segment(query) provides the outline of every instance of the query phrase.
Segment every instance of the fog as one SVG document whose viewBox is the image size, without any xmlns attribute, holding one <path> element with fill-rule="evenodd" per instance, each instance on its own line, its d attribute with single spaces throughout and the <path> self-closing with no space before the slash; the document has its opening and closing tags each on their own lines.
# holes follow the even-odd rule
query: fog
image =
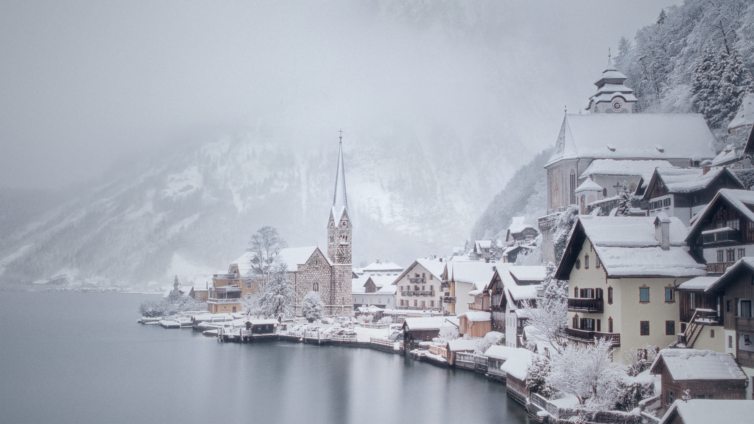
<svg viewBox="0 0 754 424">
<path fill-rule="evenodd" d="M 564 107 L 574 110 L 583 108 L 611 48 L 615 49 L 621 36 L 631 38 L 637 29 L 655 20 L 661 8 L 679 1 L 464 1 L 208 2 L 184 1 L 136 2 L 5 1 L 0 6 L 0 186 L 15 188 L 56 188 L 103 177 L 116 164 L 151 156 L 215 134 L 246 128 L 270 128 L 276 141 L 302 150 L 334 142 L 340 129 L 353 150 L 370 142 L 370 136 L 384 128 L 441 122 L 455 130 L 460 141 L 477 150 L 492 142 L 525 160 L 554 142 Z"/>
</svg>

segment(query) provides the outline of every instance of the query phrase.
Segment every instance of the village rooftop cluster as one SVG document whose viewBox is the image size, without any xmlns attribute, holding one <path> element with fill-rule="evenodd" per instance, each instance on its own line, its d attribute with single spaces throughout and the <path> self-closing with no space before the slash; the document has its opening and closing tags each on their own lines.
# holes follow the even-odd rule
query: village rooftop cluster
<svg viewBox="0 0 754 424">
<path fill-rule="evenodd" d="M 342 136 L 333 201 L 326 226 L 328 241 L 326 251 L 315 246 L 278 249 L 275 258 L 292 289 L 290 311 L 256 319 L 253 303 L 268 282 L 257 273 L 260 257 L 253 249 L 232 262 L 227 270 L 185 287 L 176 284 L 170 296 L 183 293 L 207 306 L 207 312 L 172 319 L 144 318 L 145 323 L 162 322 L 164 326 L 192 326 L 224 341 L 248 342 L 269 339 L 369 347 L 445 366 L 480 372 L 507 385 L 507 394 L 540 419 L 557 422 L 579 416 L 586 422 L 718 423 L 715 414 L 731 414 L 732 422 L 749 421 L 754 414 L 754 315 L 754 198 L 751 155 L 754 150 L 754 94 L 747 95 L 737 115 L 727 128 L 731 140 L 741 139 L 716 155 L 712 149 L 713 136 L 702 115 L 632 113 L 637 100 L 623 75 L 609 61 L 585 110 L 564 116 L 553 156 L 542 171 L 547 173 L 547 214 L 534 223 L 516 216 L 503 238 L 473 241 L 446 256 L 418 258 L 406 267 L 381 259 L 363 268 L 352 267 L 353 227 L 347 201 Z M 591 367 L 612 377 L 567 374 L 578 369 L 578 358 L 600 361 Z"/>
</svg>

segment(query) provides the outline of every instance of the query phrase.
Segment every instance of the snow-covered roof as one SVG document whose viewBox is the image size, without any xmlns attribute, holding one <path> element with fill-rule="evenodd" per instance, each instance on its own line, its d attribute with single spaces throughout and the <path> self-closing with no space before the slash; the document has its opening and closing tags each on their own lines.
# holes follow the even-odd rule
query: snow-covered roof
<svg viewBox="0 0 754 424">
<path fill-rule="evenodd" d="M 248 322 L 250 322 L 252 326 L 259 325 L 271 325 L 269 324 L 275 325 L 279 324 L 278 320 L 274 319 L 249 319 Z"/>
<path fill-rule="evenodd" d="M 473 322 L 486 322 L 491 321 L 491 316 L 490 312 L 478 311 L 469 311 L 458 316 L 458 319 L 465 316 L 468 321 Z"/>
<path fill-rule="evenodd" d="M 584 182 L 579 185 L 574 192 L 579 193 L 588 191 L 603 192 L 603 187 L 593 181 L 588 177 Z"/>
<path fill-rule="evenodd" d="M 729 124 L 727 128 L 730 130 L 743 126 L 748 125 L 754 125 L 754 93 L 748 93 L 744 98 L 740 107 L 735 117 Z"/>
<path fill-rule="evenodd" d="M 521 348 L 517 348 L 510 352 L 507 360 L 501 367 L 502 372 L 503 370 L 506 374 L 522 381 L 526 379 L 527 369 L 531 363 L 534 355 L 534 353 L 526 349 Z"/>
<path fill-rule="evenodd" d="M 666 367 L 674 380 L 746 380 L 747 376 L 736 362 L 732 354 L 728 353 L 722 353 L 709 350 L 683 349 L 662 349 L 649 370 L 654 374 L 662 373 L 661 363 Z"/>
<path fill-rule="evenodd" d="M 739 156 L 736 151 L 734 144 L 728 144 L 712 161 L 711 166 L 721 166 L 729 164 L 734 162 L 738 160 Z"/>
<path fill-rule="evenodd" d="M 476 347 L 478 343 L 478 340 L 472 340 L 456 339 L 448 342 L 447 344 L 451 351 L 457 352 L 458 351 L 472 351 L 476 350 Z"/>
<path fill-rule="evenodd" d="M 384 272 L 388 271 L 400 273 L 405 269 L 403 267 L 392 262 L 375 262 L 361 269 L 363 270 L 361 271 L 369 273 Z"/>
<path fill-rule="evenodd" d="M 297 265 L 306 263 L 306 262 L 318 248 L 317 246 L 310 246 L 306 247 L 290 248 L 281 249 L 279 253 L 279 260 L 287 265 L 287 271 L 293 272 L 298 270 Z M 237 265 L 241 277 L 247 276 L 251 270 L 250 260 L 253 256 L 253 252 L 247 252 L 230 264 L 232 265 Z M 324 253 L 323 255 L 330 265 L 333 265 Z"/>
<path fill-rule="evenodd" d="M 526 217 L 522 216 L 517 217 L 513 217 L 511 224 L 508 229 L 509 233 L 517 234 L 522 232 L 528 228 L 536 229 L 535 225 L 525 223 Z"/>
<path fill-rule="evenodd" d="M 654 159 L 658 160 L 677 159 L 686 159 L 695 157 L 712 159 L 715 155 L 710 145 L 714 139 L 702 115 L 698 114 L 642 114 L 589 114 L 583 115 L 567 114 L 563 122 L 557 143 L 557 151 L 545 167 L 565 159 L 582 158 L 605 159 Z"/>
<path fill-rule="evenodd" d="M 518 282 L 525 281 L 536 281 L 541 282 L 545 280 L 546 274 L 546 267 L 542 266 L 512 266 L 508 270 Z"/>
<path fill-rule="evenodd" d="M 516 286 L 506 287 L 506 289 L 510 294 L 511 300 L 515 301 L 522 300 L 529 300 L 537 298 L 537 289 L 540 288 L 540 285 L 526 285 L 524 286 Z"/>
<path fill-rule="evenodd" d="M 462 282 L 474 284 L 474 290 L 484 290 L 487 285 L 491 282 L 495 272 L 496 264 L 477 261 L 472 262 L 460 262 L 447 265 L 453 268 L 448 270 L 455 282 Z"/>
<path fill-rule="evenodd" d="M 670 424 L 676 414 L 681 418 L 684 424 L 707 424 L 721 422 L 721 418 L 728 423 L 741 423 L 750 422 L 754 414 L 754 401 L 742 399 L 738 400 L 726 399 L 692 399 L 685 401 L 677 399 L 662 418 L 659 424 Z"/>
<path fill-rule="evenodd" d="M 730 280 L 735 279 L 735 277 L 741 269 L 747 269 L 754 274 L 754 257 L 745 257 L 740 259 L 733 265 L 727 268 L 723 275 L 717 278 L 704 289 L 706 292 L 710 292 L 718 290 L 726 285 Z"/>
<path fill-rule="evenodd" d="M 433 274 L 436 278 L 441 279 L 444 270 L 447 262 L 434 259 L 421 258 L 416 260 L 417 263 L 423 267 L 429 272 Z"/>
<path fill-rule="evenodd" d="M 444 320 L 448 319 L 454 321 L 457 325 L 457 318 L 453 317 L 423 317 L 421 318 L 406 318 L 404 324 L 408 329 L 412 331 L 421 330 L 438 330 L 445 325 L 451 325 Z"/>
<path fill-rule="evenodd" d="M 392 285 L 396 278 L 396 276 L 378 275 L 370 275 L 369 278 L 374 283 L 376 287 L 380 287 L 380 288 L 384 287 L 388 285 Z"/>
<path fill-rule="evenodd" d="M 475 251 L 479 251 L 483 249 L 487 249 L 491 248 L 491 240 L 479 240 L 475 242 Z"/>
<path fill-rule="evenodd" d="M 713 199 L 703 210 L 698 213 L 698 217 L 691 226 L 688 232 L 688 237 L 696 237 L 695 232 L 700 229 L 700 224 L 706 220 L 702 219 L 710 212 L 712 206 L 718 204 L 721 198 L 726 201 L 749 220 L 754 222 L 754 211 L 748 207 L 754 208 L 754 191 L 747 190 L 727 189 L 720 189 Z"/>
<path fill-rule="evenodd" d="M 674 277 L 706 275 L 706 267 L 697 263 L 690 255 L 684 241 L 688 233 L 683 223 L 676 217 L 670 217 L 669 231 L 670 247 L 667 251 L 662 249 L 655 235 L 655 217 L 610 217 L 582 216 L 579 220 L 580 225 L 591 242 L 609 276 L 667 276 Z"/>
<path fill-rule="evenodd" d="M 501 360 L 507 360 L 511 357 L 516 355 L 517 348 L 501 345 L 493 345 L 487 349 L 487 350 L 484 354 L 485 357 Z"/>
<path fill-rule="evenodd" d="M 658 168 L 648 183 L 650 187 L 659 177 L 669 193 L 688 193 L 705 189 L 719 176 L 724 173 L 739 184 L 739 188 L 744 188 L 744 184 L 740 180 L 735 174 L 726 168 L 719 168 L 710 170 L 705 174 L 703 169 L 697 168 Z M 648 199 L 651 193 L 649 189 L 645 193 L 644 199 Z"/>
<path fill-rule="evenodd" d="M 677 289 L 684 290 L 704 290 L 708 288 L 712 284 L 717 281 L 719 277 L 699 277 L 693 278 L 679 285 Z"/>
<path fill-rule="evenodd" d="M 671 168 L 672 164 L 666 160 L 625 160 L 603 159 L 597 159 L 592 161 L 585 171 L 581 174 L 579 178 L 585 178 L 594 175 L 608 175 L 631 176 L 650 176 L 656 168 Z"/>
</svg>

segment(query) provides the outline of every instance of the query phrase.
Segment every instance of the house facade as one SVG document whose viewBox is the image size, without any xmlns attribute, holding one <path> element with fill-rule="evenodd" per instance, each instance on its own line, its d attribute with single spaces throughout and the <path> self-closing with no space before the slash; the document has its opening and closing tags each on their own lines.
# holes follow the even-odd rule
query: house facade
<svg viewBox="0 0 754 424">
<path fill-rule="evenodd" d="M 580 343 L 592 343 L 598 339 L 607 339 L 613 344 L 613 361 L 623 361 L 624 353 L 633 348 L 640 349 L 647 345 L 664 347 L 676 341 L 680 318 L 678 305 L 674 296 L 676 285 L 705 273 L 704 266 L 697 264 L 688 252 L 684 242 L 688 230 L 678 218 L 661 217 L 598 217 L 584 216 L 577 221 L 562 260 L 556 272 L 556 278 L 569 281 L 567 337 L 571 340 Z"/>
<path fill-rule="evenodd" d="M 395 296 L 397 309 L 436 311 L 442 311 L 442 299 L 443 293 L 441 290 L 442 278 L 447 262 L 441 259 L 437 259 L 421 258 L 416 260 L 398 276 L 392 284 L 397 287 Z"/>
</svg>

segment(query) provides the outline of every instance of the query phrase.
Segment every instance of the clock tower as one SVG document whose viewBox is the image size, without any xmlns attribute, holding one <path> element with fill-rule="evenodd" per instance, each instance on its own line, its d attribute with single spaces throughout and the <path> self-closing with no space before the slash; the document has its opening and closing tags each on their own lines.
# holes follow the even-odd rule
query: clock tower
<svg viewBox="0 0 754 424">
<path fill-rule="evenodd" d="M 627 78 L 623 73 L 619 72 L 612 62 L 609 54 L 607 68 L 602 72 L 602 76 L 595 84 L 597 87 L 597 91 L 594 95 L 590 97 L 588 106 L 584 109 L 592 113 L 632 113 L 633 108 L 637 101 L 632 89 L 623 84 Z"/>
</svg>

